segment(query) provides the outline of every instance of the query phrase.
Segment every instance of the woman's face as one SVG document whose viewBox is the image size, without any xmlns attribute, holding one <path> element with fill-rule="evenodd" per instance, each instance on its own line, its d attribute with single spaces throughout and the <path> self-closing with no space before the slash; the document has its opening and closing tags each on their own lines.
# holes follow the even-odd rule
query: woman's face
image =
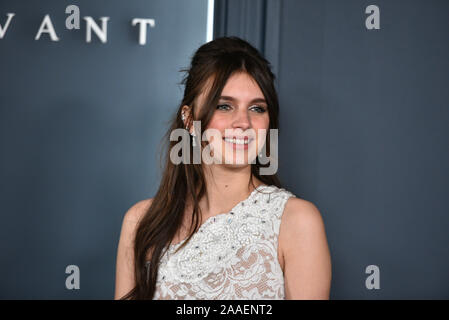
<svg viewBox="0 0 449 320">
<path fill-rule="evenodd" d="M 221 158 L 221 164 L 225 165 L 240 166 L 245 166 L 253 162 L 264 145 L 269 126 L 269 116 L 266 102 L 263 94 L 257 83 L 251 76 L 244 72 L 240 72 L 232 75 L 228 80 L 223 89 L 217 106 L 214 106 L 215 110 L 213 115 L 206 129 L 215 129 L 219 136 L 212 135 L 206 130 L 206 136 L 213 154 L 213 160 L 217 163 Z M 234 144 L 234 136 L 236 140 Z"/>
</svg>

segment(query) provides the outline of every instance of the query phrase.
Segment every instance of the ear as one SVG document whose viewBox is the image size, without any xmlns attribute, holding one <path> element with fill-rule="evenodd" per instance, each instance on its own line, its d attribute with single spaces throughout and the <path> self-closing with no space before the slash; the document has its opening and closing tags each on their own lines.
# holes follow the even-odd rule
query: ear
<svg viewBox="0 0 449 320">
<path fill-rule="evenodd" d="M 181 114 L 185 114 L 184 123 L 184 128 L 187 128 L 190 132 L 191 122 L 192 124 L 191 111 L 191 107 L 187 105 L 185 105 L 182 107 Z"/>
</svg>

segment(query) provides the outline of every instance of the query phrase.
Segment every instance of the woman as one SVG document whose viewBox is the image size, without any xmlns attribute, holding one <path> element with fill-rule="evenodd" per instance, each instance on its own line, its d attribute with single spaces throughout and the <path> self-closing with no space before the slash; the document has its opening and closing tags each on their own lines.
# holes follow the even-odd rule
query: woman
<svg viewBox="0 0 449 320">
<path fill-rule="evenodd" d="M 169 152 L 178 141 L 170 141 L 161 183 L 155 198 L 140 201 L 130 208 L 124 217 L 117 255 L 115 299 L 328 299 L 331 279 L 331 261 L 323 221 L 317 208 L 310 202 L 298 198 L 282 187 L 276 174 L 261 174 L 261 169 L 266 168 L 257 156 L 265 145 L 269 159 L 275 160 L 276 154 L 270 154 L 271 136 L 267 131 L 278 129 L 279 106 L 269 62 L 263 58 L 257 50 L 244 40 L 234 37 L 223 37 L 202 45 L 195 54 L 183 82 L 185 86 L 184 96 L 166 136 L 168 142 L 170 133 L 177 129 L 186 128 L 190 134 L 189 150 L 181 149 L 187 161 L 176 164 Z M 196 164 L 192 161 L 195 148 L 203 149 L 210 147 L 210 155 L 214 162 Z M 211 129 L 221 134 L 212 136 L 202 134 Z M 196 120 L 202 128 L 193 125 Z"/>
</svg>

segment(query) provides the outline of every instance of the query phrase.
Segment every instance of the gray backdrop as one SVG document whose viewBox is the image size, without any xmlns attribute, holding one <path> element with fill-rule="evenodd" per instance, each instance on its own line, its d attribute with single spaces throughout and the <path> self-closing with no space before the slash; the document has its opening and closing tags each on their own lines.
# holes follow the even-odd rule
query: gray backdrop
<svg viewBox="0 0 449 320">
<path fill-rule="evenodd" d="M 331 299 L 449 299 L 449 293 L 449 53 L 449 1 L 362 1 L 236 0 L 224 0 L 217 3 L 215 35 L 238 35 L 249 39 L 272 61 L 277 72 L 281 112 L 279 141 L 280 165 L 279 173 L 286 187 L 299 196 L 314 203 L 321 211 L 325 224 L 332 257 L 333 271 Z M 365 286 L 365 267 L 376 264 L 380 271 L 380 289 L 368 290 Z M 365 8 L 373 3 L 380 8 L 380 30 L 367 30 Z"/>
<path fill-rule="evenodd" d="M 448 23 L 449 1 L 385 1 L 215 0 L 214 36 L 235 35 L 251 41 L 273 64 L 281 106 L 280 155 L 279 174 L 287 189 L 316 205 L 322 213 L 332 256 L 333 272 L 331 299 L 354 299 L 449 298 L 449 217 L 449 147 L 449 60 Z M 158 157 L 159 144 L 169 116 L 180 102 L 182 91 L 178 69 L 186 66 L 193 51 L 205 41 L 207 1 L 135 1 L 125 4 L 118 1 L 41 1 L 37 4 L 5 0 L 0 3 L 0 24 L 4 25 L 8 11 L 16 13 L 8 32 L 0 42 L 1 218 L 0 298 L 113 298 L 116 251 L 123 213 L 138 200 L 154 196 L 160 176 Z M 84 20 L 78 32 L 64 29 L 67 4 L 79 4 L 82 16 L 109 16 L 108 43 L 103 45 L 94 35 L 92 44 L 84 43 Z M 133 17 L 154 18 L 157 26 L 149 30 L 147 46 L 138 46 L 136 28 L 129 25 Z M 33 40 L 46 13 L 50 14 L 61 41 L 52 43 L 45 34 L 39 42 Z M 81 272 L 81 290 L 66 290 L 64 268 L 70 264 L 79 265 Z M 365 8 L 372 3 L 380 7 L 380 30 L 367 30 Z M 380 289 L 367 290 L 365 267 L 376 264 L 380 270 Z"/>
<path fill-rule="evenodd" d="M 188 66 L 190 56 L 206 39 L 207 0 L 185 1 L 181 0 L 99 1 L 29 1 L 1 0 L 0 5 L 0 23 L 4 26 L 7 12 L 16 13 L 5 36 L 0 42 L 0 81 L 1 219 L 0 298 L 15 298 L 112 299 L 114 291 L 116 253 L 122 219 L 127 209 L 138 201 L 153 196 L 157 189 L 160 175 L 158 150 L 170 114 L 175 111 L 182 98 L 181 75 L 178 70 Z M 85 41 L 85 21 L 81 20 L 81 30 L 65 29 L 65 7 L 70 4 L 79 5 L 81 17 L 92 16 L 100 26 L 100 17 L 108 16 L 108 42 L 104 44 L 93 34 L 91 44 Z M 154 18 L 156 25 L 148 30 L 146 46 L 138 44 L 138 28 L 130 26 L 132 18 Z M 33 40 L 45 15 L 49 13 L 60 41 L 53 43 L 45 33 L 38 42 Z M 65 286 L 65 267 L 73 264 L 80 268 L 80 290 L 67 290 Z"/>
</svg>

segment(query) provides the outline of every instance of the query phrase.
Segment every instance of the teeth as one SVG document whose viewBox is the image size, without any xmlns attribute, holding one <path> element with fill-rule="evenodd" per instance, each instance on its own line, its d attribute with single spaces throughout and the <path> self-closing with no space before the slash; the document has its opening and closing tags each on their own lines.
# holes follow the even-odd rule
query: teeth
<svg viewBox="0 0 449 320">
<path fill-rule="evenodd" d="M 248 144 L 250 140 L 239 139 L 233 138 L 225 138 L 225 141 L 230 143 L 239 144 Z"/>
</svg>

